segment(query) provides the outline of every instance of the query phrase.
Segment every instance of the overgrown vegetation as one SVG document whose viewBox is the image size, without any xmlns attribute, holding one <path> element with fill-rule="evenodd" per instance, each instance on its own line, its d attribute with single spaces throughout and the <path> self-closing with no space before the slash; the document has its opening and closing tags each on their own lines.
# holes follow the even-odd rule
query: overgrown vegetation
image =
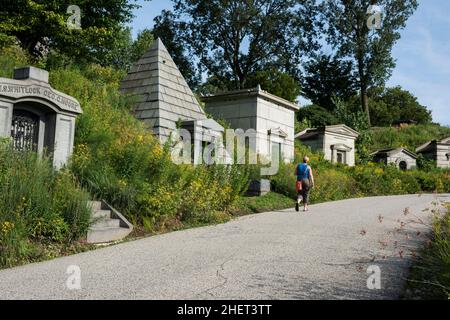
<svg viewBox="0 0 450 320">
<path fill-rule="evenodd" d="M 435 215 L 432 234 L 430 240 L 417 258 L 415 264 L 412 266 L 404 298 L 409 299 L 450 299 L 450 204 L 447 204 L 447 212 L 444 216 L 438 212 L 434 212 Z"/>
<path fill-rule="evenodd" d="M 308 147 L 297 144 L 296 149 L 296 158 L 294 164 L 282 164 L 278 174 L 272 178 L 273 190 L 292 198 L 296 198 L 295 181 L 295 163 L 299 163 L 305 154 L 309 156 L 315 177 L 316 186 L 311 193 L 311 202 L 314 203 L 338 200 L 356 197 L 385 195 L 408 194 L 426 192 L 450 192 L 450 170 L 432 169 L 428 172 L 421 170 L 413 170 L 405 172 L 398 170 L 395 166 L 371 163 L 350 167 L 342 165 L 334 165 L 326 161 L 321 153 L 312 153 Z"/>
<path fill-rule="evenodd" d="M 414 152 L 416 148 L 429 141 L 434 140 L 441 140 L 450 136 L 450 128 L 441 126 L 434 124 L 427 125 L 414 125 L 403 128 L 389 127 L 381 128 L 374 128 L 370 130 L 373 137 L 373 143 L 370 147 L 370 151 L 393 147 L 404 147 Z"/>
<path fill-rule="evenodd" d="M 76 180 L 72 173 L 66 169 L 56 173 L 53 169 L 49 159 L 41 157 L 34 153 L 18 152 L 11 149 L 9 140 L 0 140 L 0 268 L 20 264 L 24 262 L 41 260 L 70 250 L 78 240 L 86 234 L 90 219 L 90 213 L 87 202 L 89 198 L 88 194 L 80 189 Z"/>
</svg>

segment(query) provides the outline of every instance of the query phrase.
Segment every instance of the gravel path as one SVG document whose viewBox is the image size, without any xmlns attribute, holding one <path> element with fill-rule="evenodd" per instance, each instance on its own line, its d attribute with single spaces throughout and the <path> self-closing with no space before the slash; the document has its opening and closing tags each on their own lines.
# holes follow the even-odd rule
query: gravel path
<svg viewBox="0 0 450 320">
<path fill-rule="evenodd" d="M 433 202 L 450 201 L 450 194 L 438 195 L 414 195 L 355 199 L 312 205 L 308 213 L 286 210 L 246 216 L 221 225 L 185 230 L 128 242 L 58 259 L 0 271 L 0 299 L 396 299 L 401 293 L 411 260 L 411 252 L 423 244 L 428 227 L 424 224 L 417 223 L 419 218 L 427 222 Z M 67 289 L 67 268 L 72 265 L 78 266 L 81 273 L 81 289 Z M 367 289 L 368 266 L 379 266 L 381 273 L 381 289 Z"/>
</svg>

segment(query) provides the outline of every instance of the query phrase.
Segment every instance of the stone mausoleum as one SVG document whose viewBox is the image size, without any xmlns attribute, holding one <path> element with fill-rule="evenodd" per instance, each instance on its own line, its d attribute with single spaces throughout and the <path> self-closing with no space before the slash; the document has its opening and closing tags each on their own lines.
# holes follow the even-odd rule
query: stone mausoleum
<svg viewBox="0 0 450 320">
<path fill-rule="evenodd" d="M 252 129 L 256 131 L 256 153 L 269 159 L 274 155 L 281 154 L 286 162 L 294 160 L 294 128 L 295 112 L 299 110 L 299 106 L 275 95 L 269 93 L 263 90 L 259 86 L 253 89 L 248 89 L 226 92 L 202 97 L 202 101 L 205 102 L 205 111 L 217 119 L 222 119 L 228 122 L 233 129 L 241 129 L 245 131 Z"/>
<path fill-rule="evenodd" d="M 373 161 L 382 163 L 387 164 L 391 164 L 395 165 L 399 169 L 404 171 L 412 169 L 417 167 L 417 155 L 414 153 L 404 148 L 391 148 L 387 149 L 379 150 L 371 154 Z"/>
<path fill-rule="evenodd" d="M 345 125 L 341 124 L 339 125 L 326 126 L 319 128 L 314 128 L 306 129 L 300 133 L 296 134 L 295 138 L 300 140 L 302 144 L 311 147 L 312 151 L 322 151 L 325 159 L 330 161 L 333 163 L 341 163 L 350 166 L 355 166 L 355 142 L 360 133 Z"/>
<path fill-rule="evenodd" d="M 450 137 L 440 140 L 436 140 L 430 141 L 421 146 L 419 146 L 416 150 L 417 153 L 422 154 L 426 158 L 430 160 L 436 161 L 437 168 L 450 168 Z"/>
<path fill-rule="evenodd" d="M 18 150 L 26 150 L 35 151 L 41 154 L 46 153 L 50 156 L 56 169 L 65 165 L 73 150 L 75 127 L 75 119 L 82 111 L 79 102 L 74 98 L 52 88 L 48 82 L 49 75 L 47 71 L 33 67 L 15 68 L 13 79 L 0 78 L 0 137 L 10 137 L 14 148 Z"/>
</svg>

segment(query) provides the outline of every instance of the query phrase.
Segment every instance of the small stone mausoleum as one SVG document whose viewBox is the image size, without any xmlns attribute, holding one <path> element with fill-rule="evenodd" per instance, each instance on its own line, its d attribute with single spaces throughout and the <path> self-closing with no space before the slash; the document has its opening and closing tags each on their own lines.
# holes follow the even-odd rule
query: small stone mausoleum
<svg viewBox="0 0 450 320">
<path fill-rule="evenodd" d="M 15 68 L 13 79 L 0 78 L 0 137 L 11 137 L 13 146 L 17 150 L 26 150 L 35 151 L 41 154 L 45 153 L 51 156 L 54 166 L 59 169 L 65 164 L 71 155 L 73 150 L 76 116 L 82 113 L 80 105 L 76 99 L 61 92 L 55 90 L 48 84 L 49 72 L 33 67 Z"/>
<path fill-rule="evenodd" d="M 426 158 L 431 160 L 436 161 L 437 167 L 442 168 L 450 168 L 450 136 L 442 140 L 436 140 L 430 141 L 419 147 L 416 150 L 417 153 L 422 154 Z"/>
<path fill-rule="evenodd" d="M 393 164 L 399 169 L 404 171 L 412 169 L 417 166 L 417 155 L 414 153 L 404 148 L 392 148 L 390 149 L 379 150 L 371 154 L 373 161 L 377 162 L 381 162 L 387 164 Z"/>
<path fill-rule="evenodd" d="M 334 125 L 317 128 L 306 129 L 300 133 L 296 134 L 295 138 L 300 140 L 305 145 L 311 147 L 312 151 L 323 151 L 325 159 L 334 163 L 341 163 L 350 166 L 355 166 L 355 141 L 359 135 L 359 133 L 346 125 L 341 124 L 339 125 Z"/>
</svg>

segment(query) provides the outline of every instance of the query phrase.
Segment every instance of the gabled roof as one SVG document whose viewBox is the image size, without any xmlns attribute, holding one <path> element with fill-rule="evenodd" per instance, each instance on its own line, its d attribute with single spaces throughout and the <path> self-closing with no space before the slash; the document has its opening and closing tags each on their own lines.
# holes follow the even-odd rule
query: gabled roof
<svg viewBox="0 0 450 320">
<path fill-rule="evenodd" d="M 352 150 L 353 149 L 349 146 L 343 143 L 337 143 L 339 144 L 335 144 L 330 147 L 334 150 L 346 151 L 348 152 Z"/>
<path fill-rule="evenodd" d="M 277 128 L 272 128 L 268 130 L 268 134 L 270 135 L 274 135 L 286 138 L 289 135 L 286 132 L 279 127 Z"/>
<path fill-rule="evenodd" d="M 316 138 L 319 134 L 331 133 L 345 135 L 356 139 L 359 135 L 359 133 L 351 128 L 343 124 L 338 124 L 340 125 L 334 125 L 326 126 L 318 128 L 310 128 L 303 130 L 303 131 L 296 134 L 295 137 L 301 140 L 307 140 Z"/>
<path fill-rule="evenodd" d="M 261 89 L 259 85 L 256 88 L 231 91 L 224 92 L 206 96 L 202 96 L 201 99 L 204 103 L 219 101 L 223 101 L 241 99 L 251 97 L 260 97 L 294 111 L 298 111 L 300 108 L 298 105 Z"/>
<path fill-rule="evenodd" d="M 186 81 L 171 57 L 161 40 L 158 38 L 144 55 L 132 67 L 127 75 L 121 83 L 120 89 L 122 93 L 135 96 L 136 105 L 135 112 L 136 117 L 149 123 L 154 127 L 162 126 L 166 127 L 168 122 L 172 123 L 178 119 L 187 120 L 193 120 L 206 119 L 206 115 L 189 87 Z"/>
<path fill-rule="evenodd" d="M 340 124 L 336 125 L 332 125 L 324 127 L 325 132 L 328 132 L 341 134 L 350 136 L 356 138 L 359 136 L 359 133 L 353 129 L 344 124 Z"/>
<path fill-rule="evenodd" d="M 416 148 L 416 152 L 424 152 L 429 150 L 429 149 L 437 147 L 439 145 L 446 145 L 450 146 L 450 136 L 439 141 L 437 140 L 433 140 L 426 143 Z"/>
<path fill-rule="evenodd" d="M 375 155 L 382 156 L 391 156 L 396 154 L 400 152 L 404 153 L 409 156 L 415 159 L 417 159 L 418 155 L 404 148 L 391 148 L 389 149 L 384 149 L 378 150 L 370 154 L 372 156 L 377 156 Z"/>
</svg>

